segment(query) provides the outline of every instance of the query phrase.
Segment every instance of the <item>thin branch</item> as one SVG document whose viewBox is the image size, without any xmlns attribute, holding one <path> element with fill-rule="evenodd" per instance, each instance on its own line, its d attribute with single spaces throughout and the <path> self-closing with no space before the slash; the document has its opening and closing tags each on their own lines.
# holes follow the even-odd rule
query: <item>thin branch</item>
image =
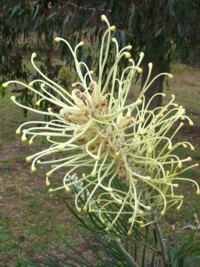
<svg viewBox="0 0 200 267">
<path fill-rule="evenodd" d="M 160 241 L 161 251 L 162 252 L 161 255 L 164 265 L 164 267 L 168 267 L 169 265 L 169 263 L 167 259 L 167 255 L 165 245 L 163 241 L 162 232 L 159 224 L 157 223 L 156 222 L 155 227 L 156 231 L 158 235 L 159 243 Z"/>
<path fill-rule="evenodd" d="M 130 266 L 140 267 L 134 260 L 131 256 L 122 245 L 123 244 L 121 244 L 118 242 L 116 242 L 117 246 L 120 248 L 123 253 L 128 259 L 128 262 L 132 265 Z"/>
</svg>

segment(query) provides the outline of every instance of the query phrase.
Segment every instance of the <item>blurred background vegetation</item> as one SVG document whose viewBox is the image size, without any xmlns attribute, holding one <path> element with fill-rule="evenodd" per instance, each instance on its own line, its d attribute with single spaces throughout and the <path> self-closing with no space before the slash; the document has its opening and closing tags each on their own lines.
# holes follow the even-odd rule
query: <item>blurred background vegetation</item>
<svg viewBox="0 0 200 267">
<path fill-rule="evenodd" d="M 119 41 L 121 46 L 130 43 L 133 47 L 133 57 L 137 57 L 138 52 L 144 51 L 146 56 L 143 65 L 143 72 L 142 83 L 145 81 L 148 70 L 147 62 L 154 62 L 154 68 L 151 76 L 164 71 L 170 71 L 170 63 L 175 59 L 189 63 L 193 65 L 199 65 L 200 47 L 200 0 L 135 0 L 119 1 L 115 0 L 99 1 L 90 0 L 86 1 L 80 0 L 63 1 L 59 0 L 13 0 L 1 0 L 0 5 L 0 83 L 10 79 L 22 79 L 27 81 L 31 75 L 30 69 L 25 63 L 24 59 L 30 56 L 31 52 L 36 51 L 40 53 L 40 68 L 54 80 L 59 80 L 67 88 L 69 86 L 70 72 L 66 73 L 61 63 L 52 59 L 62 59 L 66 64 L 71 63 L 72 58 L 66 46 L 62 45 L 58 48 L 54 43 L 54 37 L 58 36 L 66 38 L 73 47 L 82 39 L 94 45 L 95 49 L 99 46 L 101 41 L 102 27 L 100 20 L 100 15 L 105 12 L 111 23 L 117 25 L 117 30 L 115 36 Z M 80 49 L 80 55 L 86 62 L 90 66 L 95 66 L 97 52 L 96 54 L 92 48 L 85 49 L 83 54 Z M 150 98 L 154 93 L 163 91 L 163 77 L 155 82 L 147 93 L 146 97 Z M 152 108 L 162 104 L 162 99 L 158 96 L 152 103 Z M 27 91 L 15 90 L 16 93 L 22 94 L 27 94 Z M 21 95 L 22 101 L 26 98 Z M 2 94 L 6 93 L 2 90 Z"/>
</svg>

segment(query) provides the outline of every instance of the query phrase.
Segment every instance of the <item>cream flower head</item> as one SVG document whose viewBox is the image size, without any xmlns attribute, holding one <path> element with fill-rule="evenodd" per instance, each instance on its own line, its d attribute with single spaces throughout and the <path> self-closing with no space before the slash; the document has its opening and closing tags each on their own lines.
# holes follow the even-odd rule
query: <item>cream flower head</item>
<svg viewBox="0 0 200 267">
<path fill-rule="evenodd" d="M 43 79 L 37 79 L 27 85 L 18 81 L 10 81 L 3 84 L 4 88 L 12 83 L 16 83 L 33 92 L 40 99 L 34 104 L 39 105 L 44 100 L 59 108 L 59 112 L 55 112 L 50 108 L 46 111 L 24 106 L 16 101 L 15 96 L 11 97 L 12 101 L 19 106 L 42 115 L 50 115 L 51 121 L 31 121 L 23 124 L 17 129 L 16 134 L 22 133 L 22 142 L 28 139 L 31 145 L 36 137 L 43 136 L 48 142 L 48 147 L 26 158 L 27 162 L 31 162 L 31 170 L 36 171 L 36 165 L 50 165 L 51 169 L 46 175 L 46 184 L 51 192 L 62 189 L 69 191 L 73 187 L 79 188 L 75 197 L 75 205 L 78 212 L 85 211 L 98 214 L 99 218 L 107 231 L 114 229 L 119 218 L 125 217 L 129 226 L 128 234 L 130 235 L 134 224 L 138 224 L 142 227 L 155 222 L 170 208 L 174 205 L 178 211 L 183 203 L 183 196 L 176 193 L 179 181 L 190 181 L 194 183 L 197 189 L 196 194 L 200 194 L 199 185 L 194 181 L 181 176 L 184 171 L 197 165 L 183 167 L 185 162 L 191 161 L 190 157 L 182 159 L 174 153 L 179 146 L 188 147 L 193 150 L 193 146 L 188 142 L 175 142 L 174 138 L 176 134 L 183 125 L 182 120 L 188 121 L 190 125 L 194 124 L 185 114 L 185 109 L 174 102 L 175 96 L 163 107 L 158 107 L 154 110 L 148 110 L 149 104 L 156 95 L 146 102 L 144 93 L 157 78 L 163 75 L 172 78 L 172 74 L 162 73 L 149 82 L 149 79 L 153 65 L 149 62 L 149 75 L 137 99 L 130 101 L 129 93 L 133 86 L 133 80 L 136 74 L 142 72 L 140 65 L 144 55 L 143 51 L 139 55 L 139 60 L 135 63 L 130 54 L 131 46 L 129 45 L 120 50 L 117 40 L 111 35 L 116 28 L 110 25 L 108 19 L 103 14 L 102 19 L 108 27 L 102 38 L 98 67 L 98 74 L 97 78 L 84 62 L 77 60 L 77 50 L 85 44 L 81 41 L 73 50 L 68 42 L 61 38 L 55 38 L 56 42 L 65 42 L 72 54 L 74 59 L 78 80 L 72 85 L 73 89 L 71 93 L 47 77 L 39 70 L 34 61 L 36 54 L 32 54 L 31 62 Z M 65 174 L 61 181 L 59 186 L 55 186 L 53 181 L 56 172 L 65 169 Z M 108 59 L 111 54 L 116 58 L 109 71 L 105 71 Z M 122 72 L 119 72 L 119 63 L 126 58 L 127 65 Z M 110 224 L 106 225 L 106 216 L 110 216 L 113 220 Z M 78 175 L 79 179 L 69 179 L 74 173 Z M 85 192 L 84 201 L 79 201 Z M 36 86 L 41 86 L 39 91 Z"/>
</svg>

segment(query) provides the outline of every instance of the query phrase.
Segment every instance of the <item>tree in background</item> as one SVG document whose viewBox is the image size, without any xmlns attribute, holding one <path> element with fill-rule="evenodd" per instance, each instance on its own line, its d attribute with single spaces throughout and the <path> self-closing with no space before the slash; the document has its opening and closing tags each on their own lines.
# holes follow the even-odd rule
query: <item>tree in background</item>
<svg viewBox="0 0 200 267">
<path fill-rule="evenodd" d="M 111 22 L 117 26 L 116 38 L 121 41 L 120 46 L 129 43 L 133 45 L 135 55 L 140 51 L 145 51 L 145 60 L 143 66 L 143 71 L 142 84 L 145 80 L 148 72 L 148 62 L 153 62 L 153 66 L 152 76 L 164 71 L 169 71 L 171 59 L 174 55 L 178 54 L 180 58 L 186 58 L 191 54 L 190 51 L 195 51 L 199 45 L 198 35 L 195 33 L 198 29 L 199 21 L 200 4 L 198 0 L 127 0 L 126 4 L 122 1 L 113 0 L 105 1 L 85 1 L 81 0 L 67 1 L 53 1 L 51 8 L 47 8 L 48 1 L 8 1 L 2 0 L 0 6 L 2 15 L 1 18 L 0 48 L 1 78 L 3 82 L 12 75 L 21 78 L 28 79 L 27 70 L 22 60 L 22 53 L 28 48 L 32 50 L 36 45 L 43 44 L 48 57 L 46 69 L 52 69 L 51 55 L 53 50 L 53 38 L 55 35 L 64 37 L 75 45 L 80 39 L 90 37 L 90 40 L 101 44 L 101 38 L 102 26 L 99 22 L 100 14 L 105 13 L 109 18 Z M 151 87 L 146 94 L 146 98 L 148 99 L 157 92 L 162 92 L 164 80 L 160 77 Z M 150 109 L 162 104 L 162 98 L 158 96 L 151 103 Z M 92 64 L 95 60 L 90 50 L 85 54 L 86 62 Z M 23 51 L 17 49 L 16 43 L 20 40 L 20 47 L 23 38 Z M 62 47 L 61 52 L 61 56 L 66 55 L 66 49 Z M 58 75 L 57 70 L 52 75 Z M 70 62 L 69 56 L 66 62 Z M 80 50 L 80 57 L 83 55 Z M 99 25 L 98 29 L 95 25 Z"/>
<path fill-rule="evenodd" d="M 143 66 L 143 72 L 142 83 L 143 85 L 148 73 L 148 62 L 153 62 L 152 78 L 161 72 L 168 72 L 170 69 L 170 63 L 173 56 L 177 53 L 181 58 L 185 58 L 189 56 L 189 48 L 196 49 L 197 39 L 194 35 L 194 29 L 192 25 L 198 20 L 197 13 L 200 9 L 199 1 L 177 0 L 156 0 L 152 1 L 142 0 L 129 0 L 125 5 L 123 1 L 115 1 L 110 1 L 110 3 L 112 22 L 118 26 L 119 30 L 118 32 L 119 36 L 124 38 L 124 43 L 131 43 L 136 51 L 145 51 L 145 60 Z M 160 78 L 153 84 L 146 94 L 147 99 L 150 99 L 155 93 L 163 91 L 163 78 Z M 159 96 L 151 102 L 150 108 L 153 108 L 162 104 L 162 97 Z"/>
</svg>

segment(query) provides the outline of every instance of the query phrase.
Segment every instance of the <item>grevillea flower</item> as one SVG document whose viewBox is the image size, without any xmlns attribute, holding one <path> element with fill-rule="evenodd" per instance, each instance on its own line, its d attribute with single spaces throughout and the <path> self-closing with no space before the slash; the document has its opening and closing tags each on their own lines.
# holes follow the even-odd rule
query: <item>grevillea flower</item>
<svg viewBox="0 0 200 267">
<path fill-rule="evenodd" d="M 195 181 L 182 177 L 184 171 L 197 165 L 183 167 L 185 162 L 191 161 L 191 157 L 181 158 L 174 153 L 178 147 L 189 147 L 192 151 L 194 147 L 188 142 L 177 142 L 173 139 L 183 125 L 183 120 L 193 125 L 192 121 L 185 115 L 185 109 L 174 102 L 175 96 L 171 95 L 171 100 L 164 106 L 149 110 L 148 108 L 155 95 L 147 103 L 144 93 L 159 76 L 166 76 L 172 79 L 172 74 L 164 73 L 157 75 L 151 82 L 149 79 L 153 65 L 149 62 L 149 73 L 146 81 L 137 99 L 131 102 L 128 95 L 133 86 L 133 80 L 136 74 L 143 72 L 140 66 L 144 53 L 140 52 L 137 64 L 131 57 L 130 51 L 132 47 L 129 45 L 120 50 L 117 40 L 113 36 L 112 31 L 115 31 L 115 26 L 111 26 L 103 14 L 101 19 L 107 24 L 107 29 L 103 34 L 99 58 L 98 75 L 94 74 L 85 63 L 77 59 L 77 50 L 85 44 L 81 41 L 73 50 L 68 42 L 61 38 L 55 38 L 56 42 L 65 42 L 72 54 L 74 59 L 78 80 L 72 84 L 73 89 L 71 93 L 47 77 L 39 70 L 34 61 L 36 54 L 32 54 L 31 62 L 42 78 L 34 80 L 27 85 L 18 81 L 10 81 L 3 84 L 4 88 L 13 83 L 21 85 L 38 96 L 36 106 L 45 101 L 58 108 L 59 113 L 50 108 L 44 112 L 36 108 L 24 106 L 16 101 L 15 96 L 11 97 L 12 101 L 19 106 L 42 115 L 49 115 L 52 119 L 48 121 L 31 121 L 23 123 L 17 130 L 17 134 L 22 133 L 22 141 L 28 140 L 31 145 L 36 137 L 43 136 L 48 142 L 49 146 L 26 158 L 26 162 L 31 162 L 31 170 L 36 171 L 36 165 L 51 165 L 50 169 L 46 175 L 46 184 L 49 188 L 50 193 L 64 188 L 67 192 L 73 188 L 78 187 L 75 198 L 75 205 L 78 212 L 84 211 L 96 213 L 108 232 L 113 228 L 121 217 L 125 217 L 129 226 L 128 234 L 131 234 L 134 223 L 138 224 L 142 227 L 155 222 L 170 208 L 174 205 L 178 211 L 183 203 L 183 196 L 176 192 L 180 181 L 191 181 L 197 188 L 196 194 L 200 194 L 199 186 Z M 54 184 L 54 178 L 61 170 L 65 170 L 65 174 L 59 185 Z M 106 70 L 108 58 L 111 54 L 116 58 L 109 71 Z M 125 58 L 128 65 L 120 73 L 119 64 Z M 112 222 L 106 225 L 106 216 L 111 216 Z M 79 177 L 75 179 L 71 179 L 75 172 Z M 86 196 L 83 201 L 82 194 Z M 163 93 L 158 93 L 164 97 Z"/>
</svg>

